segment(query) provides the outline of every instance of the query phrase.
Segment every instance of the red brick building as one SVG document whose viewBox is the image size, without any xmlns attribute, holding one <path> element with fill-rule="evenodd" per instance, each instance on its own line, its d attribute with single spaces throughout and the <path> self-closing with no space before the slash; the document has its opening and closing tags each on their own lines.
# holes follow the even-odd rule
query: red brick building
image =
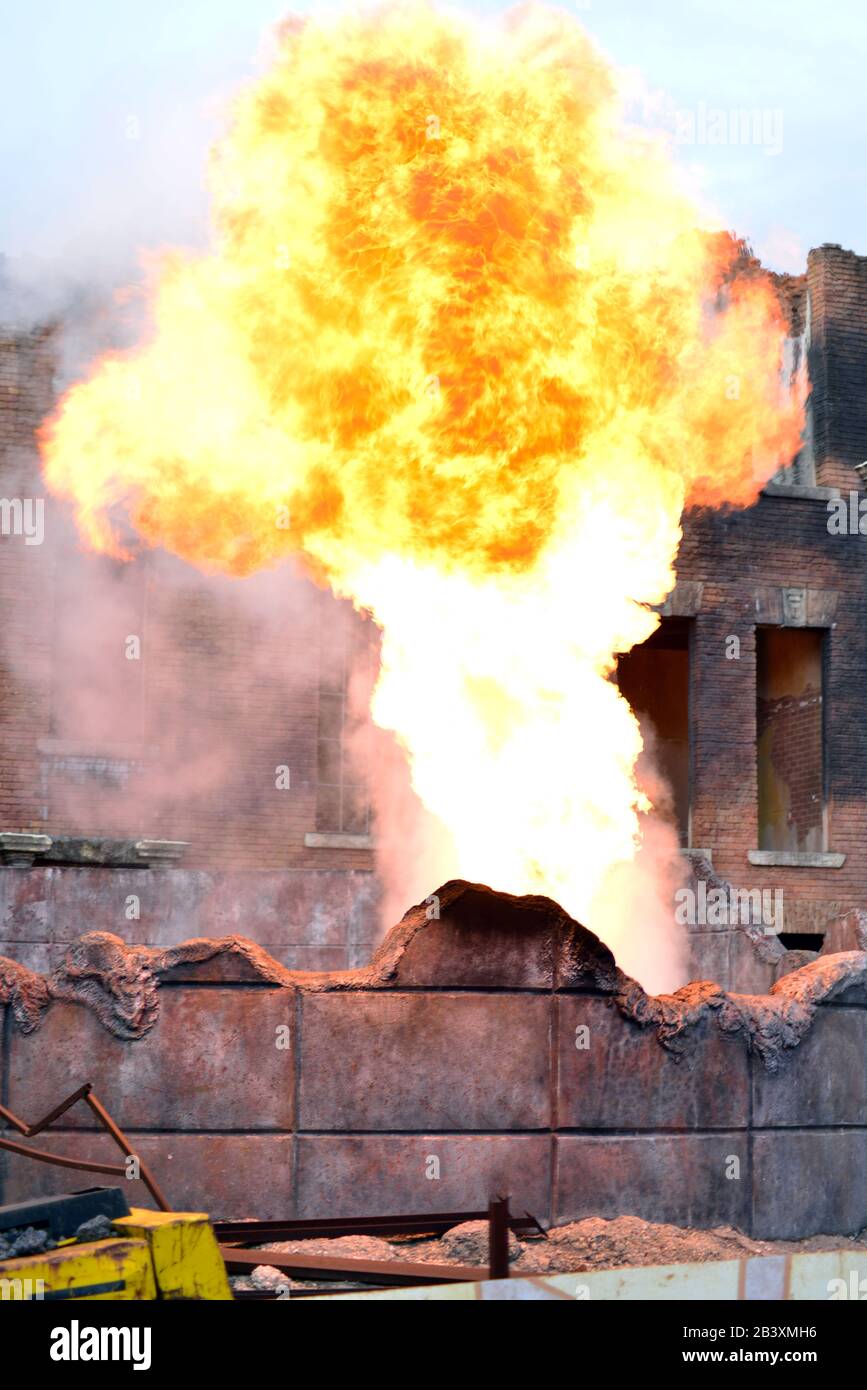
<svg viewBox="0 0 867 1390">
<path fill-rule="evenodd" d="M 364 735 L 349 675 L 373 669 L 376 643 L 352 610 L 288 571 L 240 584 L 198 574 L 157 552 L 125 564 L 82 553 L 69 518 L 43 493 L 34 434 L 57 395 L 57 340 L 53 330 L 0 330 L 0 854 L 0 952 L 44 970 L 84 930 L 100 927 L 135 941 L 170 944 L 195 934 L 245 933 L 290 967 L 337 968 L 365 960 L 379 931 L 372 820 L 357 748 Z M 779 277 L 791 313 L 791 360 L 806 363 L 810 388 L 803 450 L 748 510 L 689 513 L 672 591 L 659 634 L 621 664 L 621 686 L 653 726 L 671 782 L 683 847 L 707 851 L 718 875 L 739 887 L 782 890 L 786 933 L 816 950 L 842 912 L 867 903 L 867 753 L 860 729 L 867 697 L 867 638 L 863 621 L 867 536 L 858 531 L 859 465 L 867 456 L 867 259 L 831 245 L 811 252 L 805 277 Z M 696 930 L 696 972 L 737 984 L 749 983 L 749 971 L 734 962 L 730 932 Z M 37 501 L 44 503 L 42 543 L 37 544 Z M 847 525 L 832 511 L 839 498 Z"/>
</svg>

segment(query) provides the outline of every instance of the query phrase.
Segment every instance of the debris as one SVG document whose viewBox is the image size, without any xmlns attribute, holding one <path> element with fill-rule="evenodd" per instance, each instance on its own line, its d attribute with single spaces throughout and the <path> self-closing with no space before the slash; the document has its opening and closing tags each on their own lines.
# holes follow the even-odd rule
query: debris
<svg viewBox="0 0 867 1390">
<path fill-rule="evenodd" d="M 468 1265 L 485 1264 L 488 1258 L 489 1238 L 488 1222 L 483 1221 L 474 1221 L 461 1224 L 446 1232 L 436 1243 L 437 1258 L 444 1263 L 464 1264 Z M 522 1245 L 510 1230 L 509 1235 L 509 1262 L 514 1262 L 522 1252 Z M 418 1258 L 418 1250 L 413 1250 L 413 1258 Z"/>
<path fill-rule="evenodd" d="M 702 1230 L 646 1221 L 635 1216 L 625 1215 L 610 1219 L 593 1217 L 550 1229 L 546 1239 L 518 1239 L 510 1233 L 509 1250 L 511 1276 L 590 1271 L 632 1267 L 737 1260 L 745 1257 L 826 1251 L 867 1249 L 867 1228 L 857 1236 L 817 1235 L 797 1241 L 757 1241 L 730 1227 Z M 443 1265 L 455 1262 L 484 1263 L 487 1256 L 488 1230 L 486 1222 L 469 1222 L 458 1225 L 440 1237 L 411 1243 L 411 1259 L 418 1265 Z M 405 1238 L 385 1240 L 354 1236 L 337 1240 L 322 1239 L 288 1242 L 270 1247 L 275 1253 L 357 1257 L 404 1262 L 409 1252 Z M 278 1276 L 291 1286 L 292 1293 L 339 1292 L 364 1286 L 357 1283 L 322 1282 L 313 1274 L 308 1278 Z M 237 1290 L 254 1287 L 250 1276 L 231 1280 Z"/>
<path fill-rule="evenodd" d="M 112 1238 L 116 1233 L 111 1220 L 105 1214 L 99 1214 L 80 1224 L 75 1234 L 75 1240 L 79 1242 L 87 1242 Z"/>
<path fill-rule="evenodd" d="M 272 1266 L 262 1264 L 254 1268 L 249 1278 L 249 1283 L 253 1288 L 276 1293 L 280 1295 L 291 1293 L 290 1283 L 286 1276 Z"/>
<path fill-rule="evenodd" d="M 0 1261 L 32 1254 L 38 1254 L 55 1248 L 55 1242 L 50 1238 L 45 1230 L 29 1226 L 25 1228 L 9 1230 L 0 1235 Z"/>
</svg>

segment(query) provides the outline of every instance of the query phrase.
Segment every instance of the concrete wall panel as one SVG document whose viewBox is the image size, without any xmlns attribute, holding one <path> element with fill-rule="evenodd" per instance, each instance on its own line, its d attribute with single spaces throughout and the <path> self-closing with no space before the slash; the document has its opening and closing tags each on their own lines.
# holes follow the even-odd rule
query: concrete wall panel
<svg viewBox="0 0 867 1390">
<path fill-rule="evenodd" d="M 749 1120 L 748 1061 L 743 1044 L 722 1034 L 715 1026 L 702 1025 L 700 1036 L 686 1047 L 682 1057 L 662 1047 L 653 1029 L 643 1029 L 620 1015 L 613 1003 L 597 998 L 574 996 L 559 999 L 559 1088 L 557 1108 L 558 1124 L 561 1128 L 602 1129 L 701 1129 L 745 1126 Z"/>
<path fill-rule="evenodd" d="M 550 997 L 527 995 L 370 992 L 302 995 L 300 1127 L 307 1130 L 500 1130 L 546 1128 L 550 1123 L 549 1055 Z"/>
<path fill-rule="evenodd" d="M 491 1196 L 508 1192 L 514 1212 L 529 1211 L 541 1220 L 550 1210 L 550 1140 L 547 1136 L 427 1135 L 301 1135 L 298 1141 L 298 1215 L 303 1217 L 393 1214 L 485 1209 Z"/>
<path fill-rule="evenodd" d="M 295 1067 L 293 1055 L 294 993 L 287 990 L 177 987 L 160 991 L 161 1013 L 153 1029 L 141 1040 L 121 1040 L 106 1030 L 91 1010 L 68 1004 L 54 1004 L 36 1033 L 13 1035 L 10 1060 L 9 1107 L 31 1124 L 88 1080 L 120 1128 L 183 1129 L 292 1129 Z M 63 1128 L 94 1128 L 99 1123 L 82 1102 L 62 1118 Z M 291 1030 L 278 1036 L 278 1027 Z M 276 1046 L 286 1040 L 289 1049 Z"/>
</svg>

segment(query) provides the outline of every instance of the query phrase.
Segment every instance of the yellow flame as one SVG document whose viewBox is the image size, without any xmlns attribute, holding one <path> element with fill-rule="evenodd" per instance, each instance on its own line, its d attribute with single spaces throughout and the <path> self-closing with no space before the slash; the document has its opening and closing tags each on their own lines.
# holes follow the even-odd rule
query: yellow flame
<svg viewBox="0 0 867 1390">
<path fill-rule="evenodd" d="M 452 872 L 514 891 L 546 891 L 606 935 L 606 880 L 636 850 L 641 799 L 633 772 L 641 742 L 635 718 L 609 679 L 615 654 L 646 638 L 658 621 L 647 609 L 670 590 L 684 504 L 752 501 L 760 485 L 752 463 L 754 445 L 775 461 L 797 447 L 799 407 L 779 404 L 782 318 L 767 277 L 739 271 L 737 243 L 704 230 L 660 143 L 623 128 L 611 69 L 567 15 L 525 6 L 493 25 L 442 14 L 414 0 L 339 19 L 287 23 L 274 67 L 238 101 L 231 130 L 211 163 L 215 242 L 207 255 L 164 257 L 148 341 L 131 354 L 110 356 L 66 396 L 42 435 L 47 483 L 71 500 L 90 545 L 122 554 L 116 518 L 126 512 L 146 544 L 166 546 L 200 566 L 240 575 L 298 552 L 313 573 L 372 613 L 383 630 L 383 663 L 372 710 L 405 744 L 416 791 L 452 836 Z"/>
</svg>

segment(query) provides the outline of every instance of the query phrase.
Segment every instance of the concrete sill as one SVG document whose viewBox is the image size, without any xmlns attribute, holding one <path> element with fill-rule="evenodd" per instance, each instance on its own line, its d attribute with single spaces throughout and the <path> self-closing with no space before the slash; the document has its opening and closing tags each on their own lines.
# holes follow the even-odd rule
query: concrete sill
<svg viewBox="0 0 867 1390">
<path fill-rule="evenodd" d="M 751 865 L 770 867 L 793 867 L 826 869 L 839 868 L 844 864 L 847 855 L 840 853 L 823 852 L 801 853 L 785 851 L 771 851 L 753 850 L 748 852 L 748 859 Z"/>
<path fill-rule="evenodd" d="M 826 501 L 841 497 L 841 492 L 838 487 L 810 485 L 766 483 L 762 490 L 764 496 Z"/>
<path fill-rule="evenodd" d="M 305 847 L 317 849 L 362 850 L 371 850 L 375 848 L 373 838 L 368 835 L 358 835 L 339 832 L 320 833 L 316 832 L 306 832 L 304 840 Z"/>
</svg>

